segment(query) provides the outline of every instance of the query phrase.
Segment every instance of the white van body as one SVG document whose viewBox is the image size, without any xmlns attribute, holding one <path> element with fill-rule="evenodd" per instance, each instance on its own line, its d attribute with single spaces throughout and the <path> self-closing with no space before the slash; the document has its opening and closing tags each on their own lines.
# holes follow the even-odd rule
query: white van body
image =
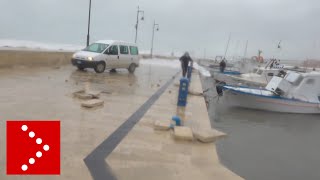
<svg viewBox="0 0 320 180">
<path fill-rule="evenodd" d="M 108 40 L 100 40 L 94 43 L 93 43 L 84 49 L 73 54 L 71 61 L 73 65 L 78 67 L 78 69 L 82 70 L 86 68 L 93 68 L 98 73 L 102 73 L 106 69 L 113 69 L 124 68 L 128 69 L 130 73 L 134 72 L 135 68 L 139 66 L 139 55 L 138 48 L 136 44 L 122 41 Z"/>
</svg>

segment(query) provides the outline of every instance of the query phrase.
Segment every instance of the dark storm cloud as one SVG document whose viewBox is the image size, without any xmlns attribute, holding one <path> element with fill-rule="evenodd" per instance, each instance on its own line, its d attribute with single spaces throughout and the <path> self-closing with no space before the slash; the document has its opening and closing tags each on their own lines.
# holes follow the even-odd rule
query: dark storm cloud
<svg viewBox="0 0 320 180">
<path fill-rule="evenodd" d="M 191 0 L 92 0 L 92 31 L 91 36 L 92 40 L 103 39 L 119 39 L 129 41 L 134 41 L 134 27 L 136 15 L 136 8 L 139 4 L 145 12 L 145 21 L 140 23 L 139 38 L 138 42 L 142 49 L 149 50 L 151 42 L 152 26 L 154 19 L 160 24 L 160 31 L 155 33 L 155 52 L 162 52 L 180 51 L 189 50 L 195 52 L 198 56 L 202 56 L 205 48 L 207 56 L 223 55 L 229 33 L 231 33 L 231 40 L 230 47 L 228 52 L 229 56 L 241 56 L 244 52 L 245 42 L 249 40 L 248 52 L 250 56 L 255 55 L 258 49 L 262 49 L 266 57 L 293 58 L 320 57 L 320 45 L 319 38 L 320 26 L 317 21 L 320 14 L 320 1 L 312 0 Z M 88 9 L 88 0 L 0 0 L 0 7 L 0 39 L 20 39 L 47 42 L 64 43 L 85 44 Z M 279 40 L 282 40 L 282 50 L 276 48 Z"/>
</svg>

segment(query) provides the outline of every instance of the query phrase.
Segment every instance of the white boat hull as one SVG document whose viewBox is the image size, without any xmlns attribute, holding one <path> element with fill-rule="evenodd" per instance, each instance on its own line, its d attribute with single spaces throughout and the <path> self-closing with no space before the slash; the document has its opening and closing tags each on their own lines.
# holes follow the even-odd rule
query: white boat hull
<svg viewBox="0 0 320 180">
<path fill-rule="evenodd" d="M 281 98 L 277 98 L 265 96 L 254 95 L 230 90 L 230 91 L 226 90 L 228 91 L 224 91 L 223 100 L 225 101 L 232 106 L 242 107 L 245 108 L 262 110 L 278 112 L 289 113 L 297 113 L 312 114 L 316 114 L 320 113 L 320 103 L 313 103 L 294 100 Z"/>
</svg>

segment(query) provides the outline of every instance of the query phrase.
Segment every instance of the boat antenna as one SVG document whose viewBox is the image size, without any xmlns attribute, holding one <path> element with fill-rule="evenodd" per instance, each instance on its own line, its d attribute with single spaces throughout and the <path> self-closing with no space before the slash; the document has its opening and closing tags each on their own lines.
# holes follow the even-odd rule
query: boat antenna
<svg viewBox="0 0 320 180">
<path fill-rule="evenodd" d="M 283 40 L 280 40 L 277 47 L 279 49 L 281 49 L 281 41 Z"/>
<path fill-rule="evenodd" d="M 244 59 L 243 57 L 244 61 L 246 58 L 248 45 L 248 41 L 247 39 L 246 44 L 244 54 Z"/>
<path fill-rule="evenodd" d="M 283 41 L 281 40 L 280 40 L 277 45 L 277 48 L 275 49 L 279 50 L 279 52 L 278 57 L 282 48 L 281 42 Z M 274 57 L 273 55 L 273 59 L 277 59 Z"/>
<path fill-rule="evenodd" d="M 227 45 L 225 51 L 223 60 L 224 58 L 225 60 L 225 56 L 226 57 L 229 46 L 230 41 L 231 37 L 231 31 L 229 34 Z"/>
</svg>

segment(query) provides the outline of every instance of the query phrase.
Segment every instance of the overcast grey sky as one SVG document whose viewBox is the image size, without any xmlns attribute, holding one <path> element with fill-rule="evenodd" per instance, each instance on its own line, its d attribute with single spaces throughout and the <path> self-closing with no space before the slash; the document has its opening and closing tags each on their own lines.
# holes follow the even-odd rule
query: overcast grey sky
<svg viewBox="0 0 320 180">
<path fill-rule="evenodd" d="M 320 15 L 320 0 L 314 0 L 92 0 L 92 14 L 91 35 L 92 41 L 102 39 L 116 39 L 128 41 L 134 41 L 136 14 L 138 4 L 145 13 L 145 21 L 140 22 L 138 42 L 141 50 L 150 50 L 153 20 L 160 24 L 160 31 L 155 33 L 155 51 L 161 53 L 175 51 L 192 51 L 198 56 L 203 56 L 205 48 L 207 56 L 223 55 L 229 34 L 231 32 L 231 39 L 228 56 L 239 56 L 244 54 L 245 42 L 249 40 L 248 57 L 257 54 L 257 49 L 262 49 L 265 57 L 292 58 L 290 59 L 320 58 L 320 40 L 319 36 L 320 30 L 320 24 L 318 19 Z M 87 31 L 88 8 L 89 0 L 0 0 L 0 39 L 28 40 L 51 43 L 85 44 Z M 279 40 L 282 40 L 282 50 L 276 48 Z"/>
</svg>

